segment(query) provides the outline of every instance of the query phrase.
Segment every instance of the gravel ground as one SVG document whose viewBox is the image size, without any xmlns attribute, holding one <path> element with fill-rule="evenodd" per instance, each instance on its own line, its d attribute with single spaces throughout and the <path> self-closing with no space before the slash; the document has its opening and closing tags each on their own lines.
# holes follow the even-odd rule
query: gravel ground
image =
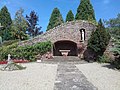
<svg viewBox="0 0 120 90">
<path fill-rule="evenodd" d="M 103 64 L 93 63 L 90 63 L 86 64 L 82 64 L 76 65 L 81 72 L 87 77 L 88 81 L 89 81 L 95 86 L 99 89 L 97 90 L 120 90 L 120 71 L 114 70 L 107 67 L 111 66 L 108 64 Z"/>
<path fill-rule="evenodd" d="M 0 90 L 53 90 L 54 86 L 55 79 L 57 70 L 57 65 L 49 64 L 33 63 L 29 63 L 27 64 L 23 64 L 21 65 L 28 67 L 24 70 L 14 71 L 0 71 Z M 2 67 L 1 64 L 0 67 Z"/>
<path fill-rule="evenodd" d="M 28 67 L 24 70 L 10 71 L 0 71 L 0 90 L 54 90 L 54 85 L 56 77 L 57 72 L 58 64 L 53 64 L 35 63 L 26 63 L 28 64 L 23 64 L 21 65 Z M 109 66 L 109 64 L 103 64 L 93 63 L 89 63 L 87 64 L 78 64 L 76 65 L 79 70 L 86 76 L 88 81 L 92 83 L 94 86 L 98 88 L 98 90 L 120 90 L 120 71 L 115 70 L 107 68 L 106 66 Z M 3 66 L 1 65 L 0 65 L 1 68 Z M 64 90 L 66 90 L 65 88 Z"/>
</svg>

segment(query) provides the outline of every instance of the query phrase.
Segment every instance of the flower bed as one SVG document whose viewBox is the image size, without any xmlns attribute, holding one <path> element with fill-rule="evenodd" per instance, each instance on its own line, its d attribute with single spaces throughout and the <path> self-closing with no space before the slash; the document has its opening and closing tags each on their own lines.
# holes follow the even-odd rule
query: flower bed
<svg viewBox="0 0 120 90">
<path fill-rule="evenodd" d="M 30 61 L 26 60 L 15 60 L 17 59 L 13 60 L 13 62 L 18 63 L 28 63 Z M 7 61 L 0 61 L 0 64 L 7 64 Z"/>
<path fill-rule="evenodd" d="M 0 64 L 7 64 L 7 61 L 0 61 Z"/>
</svg>

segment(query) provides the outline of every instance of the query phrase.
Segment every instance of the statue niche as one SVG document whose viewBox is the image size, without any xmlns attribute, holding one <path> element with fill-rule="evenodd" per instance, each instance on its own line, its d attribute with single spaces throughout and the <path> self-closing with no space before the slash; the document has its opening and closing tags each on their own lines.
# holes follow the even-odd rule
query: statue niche
<svg viewBox="0 0 120 90">
<path fill-rule="evenodd" d="M 80 29 L 81 41 L 84 42 L 85 40 L 85 29 L 81 28 L 83 29 Z"/>
</svg>

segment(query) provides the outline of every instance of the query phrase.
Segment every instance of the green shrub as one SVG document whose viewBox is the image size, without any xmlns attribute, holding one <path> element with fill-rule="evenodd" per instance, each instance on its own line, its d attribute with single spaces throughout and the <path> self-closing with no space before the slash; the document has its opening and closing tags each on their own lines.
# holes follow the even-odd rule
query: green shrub
<svg viewBox="0 0 120 90">
<path fill-rule="evenodd" d="M 114 64 L 117 69 L 120 69 L 120 56 L 118 57 L 116 57 L 114 62 L 112 62 L 113 66 Z"/>
<path fill-rule="evenodd" d="M 113 66 L 114 64 L 117 69 L 120 69 L 120 41 L 118 41 L 115 43 L 115 47 L 110 50 L 114 52 L 115 60 L 112 62 Z"/>
<path fill-rule="evenodd" d="M 12 58 L 19 59 L 26 59 L 31 61 L 35 61 L 35 56 L 39 54 L 43 55 L 44 54 L 48 51 L 52 50 L 51 49 L 51 42 L 49 41 L 47 42 L 41 42 L 31 46 L 29 45 L 23 46 L 19 46 L 19 48 L 17 43 L 15 44 L 10 45 L 8 46 L 4 46 L 0 48 L 0 59 L 1 61 L 5 59 L 7 59 L 7 55 L 10 54 L 12 55 Z"/>
<path fill-rule="evenodd" d="M 4 41 L 2 44 L 3 46 L 7 46 L 17 42 L 20 40 L 10 40 L 8 41 Z"/>
<path fill-rule="evenodd" d="M 109 35 L 108 30 L 107 32 L 103 24 L 101 18 L 98 23 L 97 29 L 96 30 L 92 32 L 90 39 L 88 41 L 87 49 L 84 54 L 85 57 L 84 58 L 85 60 L 90 61 L 90 59 L 94 61 L 97 61 L 99 57 L 103 55 L 106 49 L 108 44 L 109 44 L 110 37 L 110 33 Z"/>
<path fill-rule="evenodd" d="M 109 63 L 110 62 L 110 58 L 106 55 L 102 55 L 101 57 L 100 55 L 97 61 L 100 63 Z"/>
<path fill-rule="evenodd" d="M 7 55 L 10 54 L 12 55 L 13 54 L 15 49 L 17 48 L 18 44 L 16 43 L 13 44 L 8 46 L 4 46 L 0 47 L 0 60 L 2 60 L 7 59 Z"/>
</svg>

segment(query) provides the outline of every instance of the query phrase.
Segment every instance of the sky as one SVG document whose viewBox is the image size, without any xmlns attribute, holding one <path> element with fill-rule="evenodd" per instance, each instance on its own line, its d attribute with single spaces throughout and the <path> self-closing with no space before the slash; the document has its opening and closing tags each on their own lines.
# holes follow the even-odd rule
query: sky
<svg viewBox="0 0 120 90">
<path fill-rule="evenodd" d="M 6 5 L 11 15 L 12 19 L 14 19 L 16 11 L 20 9 L 22 7 L 24 10 L 24 16 L 29 15 L 32 10 L 34 10 L 37 14 L 39 17 L 39 23 L 38 21 L 39 26 L 43 27 L 42 28 L 41 30 L 45 32 L 52 12 L 55 7 L 57 7 L 60 11 L 64 20 L 66 19 L 66 16 L 69 10 L 73 10 L 71 11 L 73 12 L 75 16 L 76 15 L 77 9 L 80 3 L 80 0 L 0 0 L 0 9 L 5 5 Z M 95 12 L 95 16 L 97 21 L 101 18 L 105 20 L 109 20 L 110 18 L 114 18 L 116 17 L 119 12 L 120 14 L 120 0 L 91 0 L 91 5 L 92 3 Z"/>
</svg>

